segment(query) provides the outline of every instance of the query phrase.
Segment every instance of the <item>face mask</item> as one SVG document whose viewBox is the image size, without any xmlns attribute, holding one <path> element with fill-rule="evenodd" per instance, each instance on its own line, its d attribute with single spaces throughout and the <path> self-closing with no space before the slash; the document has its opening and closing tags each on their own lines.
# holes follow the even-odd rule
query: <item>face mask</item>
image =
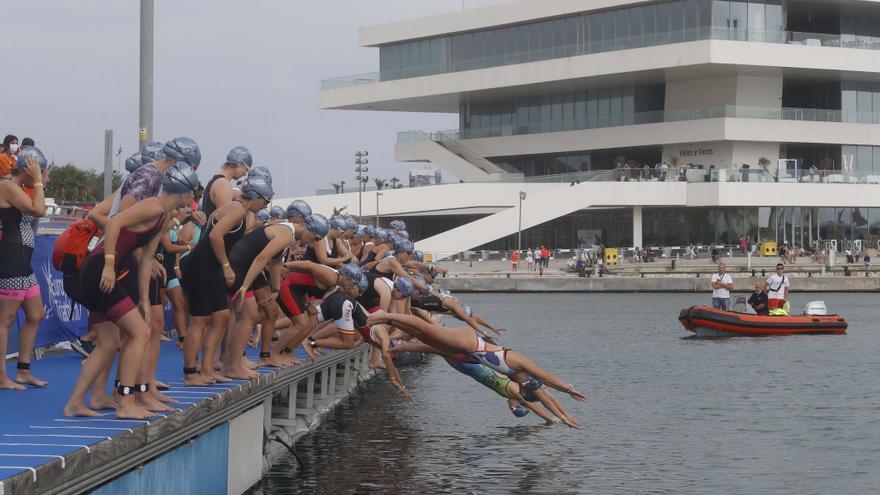
<svg viewBox="0 0 880 495">
<path fill-rule="evenodd" d="M 19 149 L 19 145 L 17 143 L 13 143 L 9 145 L 9 150 L 11 154 L 13 154 L 17 153 Z"/>
</svg>

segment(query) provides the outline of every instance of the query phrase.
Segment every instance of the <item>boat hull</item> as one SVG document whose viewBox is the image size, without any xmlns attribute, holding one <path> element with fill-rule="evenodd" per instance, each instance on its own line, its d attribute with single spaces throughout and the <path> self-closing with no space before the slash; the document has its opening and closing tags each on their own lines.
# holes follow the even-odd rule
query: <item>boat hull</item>
<svg viewBox="0 0 880 495">
<path fill-rule="evenodd" d="M 692 306 L 681 310 L 679 320 L 684 328 L 695 333 L 699 336 L 712 337 L 781 335 L 804 334 L 842 334 L 846 332 L 848 325 L 845 319 L 838 315 L 824 315 L 764 316 L 718 310 L 707 306 Z"/>
</svg>

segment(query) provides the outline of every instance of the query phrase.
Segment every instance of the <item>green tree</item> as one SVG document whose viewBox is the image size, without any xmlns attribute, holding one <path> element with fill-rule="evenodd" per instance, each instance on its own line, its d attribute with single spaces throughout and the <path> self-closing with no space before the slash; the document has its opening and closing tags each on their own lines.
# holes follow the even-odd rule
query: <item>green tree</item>
<svg viewBox="0 0 880 495">
<path fill-rule="evenodd" d="M 385 187 L 386 183 L 386 181 L 382 179 L 378 178 L 374 178 L 374 183 L 376 184 L 377 190 L 381 190 Z"/>
<path fill-rule="evenodd" d="M 92 204 L 103 198 L 103 186 L 104 174 L 99 174 L 93 169 L 85 170 L 77 167 L 71 162 L 61 167 L 55 167 L 51 169 L 49 183 L 46 188 L 46 195 L 53 198 L 60 204 Z M 122 179 L 121 175 L 114 171 L 112 181 L 113 191 L 121 187 Z"/>
</svg>

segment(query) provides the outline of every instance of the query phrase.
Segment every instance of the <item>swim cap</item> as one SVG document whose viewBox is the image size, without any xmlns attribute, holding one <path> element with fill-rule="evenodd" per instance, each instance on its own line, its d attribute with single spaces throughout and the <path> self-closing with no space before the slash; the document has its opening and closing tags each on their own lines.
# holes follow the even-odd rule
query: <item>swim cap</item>
<svg viewBox="0 0 880 495">
<path fill-rule="evenodd" d="M 279 219 L 283 217 L 285 211 L 282 207 L 278 206 L 274 206 L 269 210 L 270 218 L 277 219 Z"/>
<path fill-rule="evenodd" d="M 408 239 L 398 236 L 394 241 L 393 248 L 395 252 L 409 252 L 413 251 L 414 247 L 413 243 Z"/>
<path fill-rule="evenodd" d="M 365 277 L 364 273 L 360 266 L 356 264 L 352 263 L 347 263 L 340 266 L 338 270 L 338 274 L 349 279 L 357 285 L 359 285 L 360 280 Z"/>
<path fill-rule="evenodd" d="M 129 157 L 125 160 L 125 168 L 129 173 L 133 172 L 137 169 L 144 165 L 143 160 L 142 154 L 140 152 L 136 152 Z"/>
<path fill-rule="evenodd" d="M 365 292 L 369 287 L 369 280 L 367 276 L 365 275 L 359 280 L 357 284 L 359 289 L 361 293 Z"/>
<path fill-rule="evenodd" d="M 253 164 L 253 159 L 250 151 L 245 146 L 236 146 L 227 154 L 226 163 L 237 165 L 243 165 L 250 169 Z"/>
<path fill-rule="evenodd" d="M 355 219 L 354 217 L 349 215 L 349 216 L 344 217 L 347 224 L 346 230 L 358 231 L 357 230 L 359 226 L 358 223 Z"/>
<path fill-rule="evenodd" d="M 39 148 L 32 146 L 26 146 L 21 149 L 15 165 L 15 169 L 22 170 L 26 169 L 27 165 L 27 158 L 31 156 L 36 157 L 39 166 L 41 170 L 46 170 L 48 163 L 44 155 Z"/>
<path fill-rule="evenodd" d="M 308 230 L 321 239 L 326 236 L 329 230 L 328 220 L 323 215 L 317 214 L 313 214 L 305 217 L 304 220 L 304 224 Z"/>
<path fill-rule="evenodd" d="M 200 164 L 201 158 L 201 153 L 198 145 L 191 139 L 187 137 L 178 137 L 164 144 L 162 151 L 166 158 L 179 162 L 186 162 L 195 171 Z"/>
<path fill-rule="evenodd" d="M 257 166 L 249 169 L 247 175 L 248 178 L 255 177 L 261 177 L 268 178 L 271 182 L 272 176 L 271 171 L 267 167 L 263 166 Z"/>
<path fill-rule="evenodd" d="M 245 199 L 253 199 L 259 197 L 269 202 L 272 198 L 274 194 L 271 178 L 259 176 L 249 177 L 245 183 L 241 187 L 242 197 Z M 280 209 L 282 207 L 274 207 Z"/>
<path fill-rule="evenodd" d="M 261 210 L 255 214 L 256 218 L 260 221 L 265 222 L 269 220 L 270 219 L 270 215 L 268 210 L 264 209 L 265 210 Z"/>
<path fill-rule="evenodd" d="M 336 215 L 337 216 L 332 216 L 329 220 L 328 224 L 330 228 L 337 230 L 341 232 L 345 231 L 347 228 L 347 223 L 344 217 Z"/>
<path fill-rule="evenodd" d="M 304 201 L 300 200 L 294 200 L 287 206 L 286 214 L 288 218 L 298 216 L 305 218 L 307 216 L 312 214 L 312 210 L 308 204 Z"/>
<path fill-rule="evenodd" d="M 404 277 L 398 277 L 394 283 L 394 289 L 396 289 L 406 298 L 411 297 L 414 292 L 414 285 L 411 279 Z"/>
<path fill-rule="evenodd" d="M 533 394 L 538 391 L 544 384 L 541 380 L 530 376 L 530 379 L 524 383 L 520 385 L 521 389 L 521 394 L 523 398 L 530 402 L 534 402 L 539 399 Z"/>
<path fill-rule="evenodd" d="M 521 404 L 519 404 L 510 410 L 516 417 L 523 417 L 529 414 L 530 410 L 525 406 Z"/>
<path fill-rule="evenodd" d="M 142 158 L 142 164 L 144 165 L 164 159 L 165 155 L 163 152 L 164 145 L 162 143 L 155 141 L 148 142 L 141 148 L 139 152 Z"/>
<path fill-rule="evenodd" d="M 390 224 L 391 227 L 400 230 L 404 230 L 406 229 L 406 225 L 404 221 L 402 220 L 393 220 Z"/>
<path fill-rule="evenodd" d="M 401 236 L 408 238 L 410 238 L 408 231 L 404 230 L 400 230 L 398 234 Z"/>
<path fill-rule="evenodd" d="M 163 178 L 163 189 L 166 193 L 175 194 L 183 194 L 193 191 L 198 187 L 199 181 L 196 171 L 185 162 L 181 161 L 169 168 Z"/>
<path fill-rule="evenodd" d="M 376 237 L 379 241 L 384 242 L 388 241 L 389 239 L 389 235 L 388 231 L 382 228 L 374 228 L 374 237 Z"/>
<path fill-rule="evenodd" d="M 418 275 L 414 275 L 413 280 L 420 282 L 427 288 L 423 289 L 418 289 L 420 292 L 425 293 L 430 293 L 431 291 L 431 287 L 424 278 Z"/>
<path fill-rule="evenodd" d="M 374 226 L 370 225 L 365 225 L 364 228 L 364 233 L 369 236 L 374 237 L 375 237 L 375 234 L 376 230 Z"/>
<path fill-rule="evenodd" d="M 412 258 L 416 261 L 420 262 L 424 262 L 424 257 L 423 253 L 419 250 L 414 250 L 412 254 Z"/>
<path fill-rule="evenodd" d="M 462 311 L 469 317 L 472 317 L 473 311 L 471 307 L 467 304 L 462 304 L 461 307 Z"/>
</svg>

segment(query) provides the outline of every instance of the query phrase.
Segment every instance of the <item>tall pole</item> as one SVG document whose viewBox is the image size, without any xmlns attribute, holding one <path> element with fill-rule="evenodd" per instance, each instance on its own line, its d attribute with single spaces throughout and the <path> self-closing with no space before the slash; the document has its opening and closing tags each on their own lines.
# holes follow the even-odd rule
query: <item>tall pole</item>
<svg viewBox="0 0 880 495">
<path fill-rule="evenodd" d="M 143 147 L 147 141 L 153 139 L 153 63 L 154 21 L 154 0 L 141 0 L 140 19 L 140 82 L 139 105 L 139 147 Z"/>
<path fill-rule="evenodd" d="M 376 210 L 375 223 L 375 227 L 379 228 L 379 197 L 383 195 L 384 194 L 378 191 L 376 193 Z"/>
<path fill-rule="evenodd" d="M 106 198 L 112 194 L 112 187 L 113 169 L 112 165 L 113 155 L 113 130 L 105 130 L 104 155 L 104 170 L 103 193 L 103 197 Z"/>
<path fill-rule="evenodd" d="M 521 244 L 522 222 L 522 202 L 525 198 L 527 194 L 523 191 L 519 191 L 519 213 L 518 230 L 518 234 L 517 251 L 522 251 Z"/>
<path fill-rule="evenodd" d="M 364 174 L 369 171 L 365 164 L 368 164 L 368 151 L 358 151 L 354 154 L 355 158 L 354 162 L 356 166 L 355 171 L 357 175 L 355 177 L 358 183 L 358 187 L 359 213 L 358 217 L 361 222 L 363 218 L 362 203 L 362 193 L 364 192 L 366 183 L 370 178 Z"/>
</svg>

